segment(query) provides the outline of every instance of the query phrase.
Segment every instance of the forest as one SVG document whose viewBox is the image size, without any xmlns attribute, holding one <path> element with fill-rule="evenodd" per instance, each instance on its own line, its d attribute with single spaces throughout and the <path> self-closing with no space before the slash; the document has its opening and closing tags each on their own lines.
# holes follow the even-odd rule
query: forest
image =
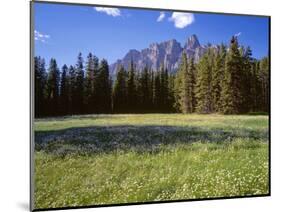
<svg viewBox="0 0 281 212">
<path fill-rule="evenodd" d="M 160 70 L 153 70 L 148 67 L 137 71 L 132 60 L 127 71 L 123 66 L 119 66 L 116 76 L 112 77 L 109 71 L 109 65 L 106 59 L 99 60 L 94 54 L 89 53 L 85 62 L 80 52 L 76 64 L 68 66 L 64 64 L 60 70 L 55 59 L 51 58 L 48 68 L 46 68 L 45 59 L 38 56 L 34 56 L 35 86 L 35 117 L 61 116 L 79 114 L 143 113 L 197 113 L 208 114 L 212 113 L 231 114 L 243 114 L 261 112 L 269 113 L 269 58 L 265 57 L 258 60 L 252 57 L 251 48 L 239 45 L 237 37 L 233 36 L 228 45 L 222 44 L 216 48 L 210 45 L 204 54 L 196 64 L 193 58 L 189 58 L 183 53 L 178 71 L 172 74 L 162 65 Z"/>
</svg>

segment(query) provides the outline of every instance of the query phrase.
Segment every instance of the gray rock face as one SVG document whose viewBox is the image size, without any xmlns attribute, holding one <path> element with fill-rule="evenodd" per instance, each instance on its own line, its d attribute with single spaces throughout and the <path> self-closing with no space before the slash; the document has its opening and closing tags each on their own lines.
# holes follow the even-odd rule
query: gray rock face
<svg viewBox="0 0 281 212">
<path fill-rule="evenodd" d="M 193 34 L 193 35 L 188 38 L 186 43 L 184 47 L 186 49 L 195 49 L 201 46 L 200 45 L 200 44 L 196 35 Z"/>
<path fill-rule="evenodd" d="M 179 66 L 181 58 L 182 52 L 185 51 L 188 58 L 194 58 L 195 62 L 198 62 L 206 50 L 206 46 L 201 46 L 196 35 L 193 35 L 188 38 L 184 47 L 181 47 L 181 44 L 174 39 L 159 43 L 153 43 L 149 45 L 149 47 L 139 51 L 134 49 L 129 51 L 123 58 L 110 65 L 110 71 L 113 76 L 117 73 L 118 66 L 122 64 L 127 70 L 131 60 L 132 60 L 138 70 L 142 70 L 146 65 L 154 71 L 160 68 L 162 63 L 170 72 L 176 72 Z"/>
</svg>

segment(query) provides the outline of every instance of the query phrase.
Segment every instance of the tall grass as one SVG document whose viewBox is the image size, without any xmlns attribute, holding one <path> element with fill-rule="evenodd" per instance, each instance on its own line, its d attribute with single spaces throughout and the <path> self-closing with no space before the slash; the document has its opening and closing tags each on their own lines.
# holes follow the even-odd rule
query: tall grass
<svg viewBox="0 0 281 212">
<path fill-rule="evenodd" d="M 266 116 L 235 116 L 203 115 L 152 114 L 148 115 L 120 115 L 80 116 L 36 120 L 35 185 L 35 208 L 41 208 L 94 205 L 168 200 L 255 195 L 268 194 L 268 120 Z"/>
</svg>

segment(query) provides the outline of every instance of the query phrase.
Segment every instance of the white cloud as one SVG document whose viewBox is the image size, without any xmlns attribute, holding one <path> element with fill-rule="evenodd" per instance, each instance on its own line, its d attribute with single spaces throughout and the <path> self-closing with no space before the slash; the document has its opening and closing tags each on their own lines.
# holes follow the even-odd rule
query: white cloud
<svg viewBox="0 0 281 212">
<path fill-rule="evenodd" d="M 243 32 L 239 32 L 234 35 L 235 37 L 239 37 L 242 33 Z"/>
<path fill-rule="evenodd" d="M 116 8 L 102 7 L 96 7 L 94 8 L 97 12 L 101 12 L 106 13 L 106 14 L 114 17 L 119 16 L 121 15 L 121 11 L 120 10 Z"/>
<path fill-rule="evenodd" d="M 158 18 L 157 17 L 157 22 L 161 22 L 165 17 L 165 13 L 164 12 L 160 12 L 160 14 Z"/>
<path fill-rule="evenodd" d="M 50 38 L 50 35 L 46 34 L 44 34 L 36 30 L 34 30 L 34 38 L 35 40 L 43 42 L 43 43 L 47 41 L 46 40 Z"/>
<path fill-rule="evenodd" d="M 173 12 L 171 17 L 168 19 L 173 22 L 174 22 L 174 26 L 177 28 L 184 28 L 189 25 L 193 23 L 195 19 L 194 20 L 194 15 L 191 13 L 175 12 Z"/>
</svg>

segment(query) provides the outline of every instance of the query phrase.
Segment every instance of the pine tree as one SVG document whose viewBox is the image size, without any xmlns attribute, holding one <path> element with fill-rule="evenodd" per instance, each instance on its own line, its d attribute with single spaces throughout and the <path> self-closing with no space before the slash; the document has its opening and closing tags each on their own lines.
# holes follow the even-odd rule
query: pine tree
<svg viewBox="0 0 281 212">
<path fill-rule="evenodd" d="M 34 90 L 35 94 L 35 117 L 41 117 L 46 115 L 46 86 L 47 76 L 45 66 L 45 61 L 43 58 L 39 57 L 34 57 L 34 61 L 35 81 L 35 86 Z"/>
<path fill-rule="evenodd" d="M 137 98 L 136 83 L 135 69 L 132 59 L 131 61 L 128 72 L 127 88 L 128 100 L 128 112 L 136 112 L 136 103 Z"/>
<path fill-rule="evenodd" d="M 63 115 L 65 115 L 69 113 L 68 109 L 69 107 L 69 76 L 68 69 L 67 65 L 63 65 L 62 70 L 60 86 L 60 113 Z"/>
<path fill-rule="evenodd" d="M 140 70 L 137 70 L 136 68 L 135 84 L 136 82 L 136 97 L 135 101 L 136 103 L 135 110 L 137 113 L 142 112 L 142 106 L 141 91 L 141 74 Z"/>
<path fill-rule="evenodd" d="M 160 72 L 158 69 L 155 73 L 154 78 L 153 95 L 153 103 L 154 111 L 156 112 L 160 112 L 161 110 L 161 81 Z"/>
<path fill-rule="evenodd" d="M 242 66 L 241 55 L 239 51 L 239 47 L 237 39 L 238 38 L 233 36 L 230 43 L 230 48 L 228 53 L 227 53 L 225 65 L 225 71 L 223 83 L 222 88 L 222 112 L 225 114 L 236 114 L 240 113 L 241 109 L 242 97 L 241 87 L 242 88 L 240 80 Z"/>
<path fill-rule="evenodd" d="M 147 66 L 144 66 L 146 67 L 142 70 L 140 78 L 140 104 L 143 111 L 147 112 L 151 110 L 151 104 L 150 99 L 151 101 L 150 94 L 150 85 L 149 74 L 149 70 Z"/>
<path fill-rule="evenodd" d="M 93 63 L 93 91 L 92 96 L 90 101 L 91 107 L 91 111 L 94 113 L 99 113 L 103 110 L 102 109 L 100 105 L 100 101 L 102 98 L 102 92 L 104 92 L 100 89 L 103 87 L 99 84 L 101 84 L 101 82 L 99 78 L 100 77 L 99 60 L 94 54 L 92 59 Z"/>
<path fill-rule="evenodd" d="M 195 69 L 194 60 L 195 59 L 191 58 L 188 67 L 188 72 L 185 80 L 187 84 L 186 86 L 188 87 L 188 91 L 187 95 L 188 99 L 188 112 L 191 113 L 195 111 L 196 102 L 195 93 L 195 82 L 196 84 L 195 77 Z"/>
<path fill-rule="evenodd" d="M 251 79 L 251 98 L 252 102 L 251 107 L 251 111 L 255 112 L 259 111 L 259 102 L 260 100 L 259 95 L 261 94 L 260 87 L 260 82 L 258 78 L 259 67 L 259 63 L 258 60 L 254 60 L 251 66 L 251 74 L 252 78 Z"/>
<path fill-rule="evenodd" d="M 84 70 L 82 54 L 80 53 L 79 52 L 75 69 L 75 83 L 73 89 L 73 109 L 75 114 L 83 114 L 84 112 L 84 106 L 83 102 L 84 96 Z"/>
<path fill-rule="evenodd" d="M 222 105 L 221 98 L 222 86 L 222 82 L 224 78 L 225 59 L 226 55 L 226 49 L 225 45 L 221 44 L 219 48 L 219 51 L 215 54 L 214 63 L 213 73 L 212 80 L 213 95 L 214 107 L 214 111 L 217 112 L 221 112 L 222 110 L 222 108 L 221 103 Z"/>
<path fill-rule="evenodd" d="M 71 65 L 70 64 L 69 71 L 69 101 L 68 114 L 72 114 L 71 115 L 75 113 L 74 103 L 75 95 L 74 96 L 75 92 L 75 81 L 76 83 L 75 68 Z"/>
<path fill-rule="evenodd" d="M 163 63 L 160 68 L 160 108 L 160 112 L 166 112 L 168 108 L 168 70 L 164 68 L 164 67 Z"/>
<path fill-rule="evenodd" d="M 190 101 L 188 97 L 189 92 L 188 77 L 188 66 L 186 53 L 184 52 L 182 55 L 182 57 L 180 69 L 182 79 L 181 80 L 181 84 L 179 92 L 180 92 L 179 96 L 180 100 L 180 108 L 183 113 L 190 113 L 191 111 L 190 104 L 189 106 Z"/>
<path fill-rule="evenodd" d="M 185 52 L 182 53 L 181 61 L 180 65 L 175 77 L 174 89 L 175 101 L 174 107 L 177 112 L 183 112 L 183 98 L 182 98 L 185 91 L 184 90 L 184 76 L 187 71 L 187 56 Z"/>
<path fill-rule="evenodd" d="M 242 113 L 246 113 L 250 111 L 253 107 L 253 102 L 254 102 L 252 97 L 253 97 L 251 93 L 254 85 L 252 71 L 253 58 L 252 57 L 252 52 L 249 46 L 246 49 L 242 48 L 240 49 L 243 49 L 242 56 L 242 69 L 240 77 L 241 89 L 242 103 L 241 101 L 240 112 Z"/>
<path fill-rule="evenodd" d="M 168 111 L 169 113 L 176 112 L 175 107 L 174 109 L 175 101 L 175 75 L 171 74 L 168 77 L 168 95 L 167 99 L 168 103 Z"/>
<path fill-rule="evenodd" d="M 270 101 L 269 91 L 270 87 L 269 86 L 269 61 L 268 57 L 265 57 L 260 60 L 259 74 L 259 78 L 261 85 L 260 83 L 261 89 L 261 106 L 260 104 L 261 111 L 268 112 L 269 112 L 269 99 Z"/>
<path fill-rule="evenodd" d="M 59 69 L 57 65 L 56 60 L 52 58 L 50 61 L 49 70 L 48 70 L 47 89 L 47 95 L 49 112 L 47 113 L 50 115 L 58 115 L 59 113 L 59 90 L 60 74 Z"/>
<path fill-rule="evenodd" d="M 213 112 L 213 108 L 212 83 L 211 85 L 212 79 L 212 58 L 213 56 L 212 51 L 209 47 L 207 51 L 207 52 L 201 59 L 198 65 L 198 73 L 196 85 L 196 98 L 197 102 L 196 111 L 199 113 L 211 113 Z"/>
<path fill-rule="evenodd" d="M 43 113 L 40 110 L 41 107 L 40 103 L 40 99 L 42 95 L 40 95 L 42 90 L 40 89 L 41 87 L 40 63 L 40 57 L 34 57 L 34 64 L 35 80 L 35 89 L 34 87 L 35 95 L 35 117 L 41 117 L 39 116 Z"/>
<path fill-rule="evenodd" d="M 127 108 L 127 82 L 126 84 L 127 78 L 126 80 L 127 76 L 126 71 L 122 65 L 121 64 L 118 68 L 117 75 L 113 89 L 113 109 L 114 113 L 122 113 L 126 112 Z"/>
<path fill-rule="evenodd" d="M 99 106 L 99 111 L 103 113 L 111 113 L 112 109 L 112 101 L 111 97 L 112 89 L 112 83 L 109 74 L 109 69 L 108 62 L 104 59 L 102 59 L 100 63 L 99 70 L 98 78 L 100 87 L 99 88 L 101 93 L 99 94 L 100 96 L 99 101 L 100 99 Z"/>
<path fill-rule="evenodd" d="M 150 67 L 149 71 L 148 76 L 149 74 L 148 79 L 148 105 L 149 103 L 148 109 L 149 107 L 148 112 L 152 112 L 154 111 L 153 100 L 153 95 L 154 79 L 154 72 Z"/>
<path fill-rule="evenodd" d="M 84 97 L 85 112 L 88 113 L 93 113 L 94 111 L 94 89 L 94 77 L 95 65 L 94 59 L 92 53 L 89 53 L 87 57 L 86 68 L 85 86 Z"/>
</svg>

